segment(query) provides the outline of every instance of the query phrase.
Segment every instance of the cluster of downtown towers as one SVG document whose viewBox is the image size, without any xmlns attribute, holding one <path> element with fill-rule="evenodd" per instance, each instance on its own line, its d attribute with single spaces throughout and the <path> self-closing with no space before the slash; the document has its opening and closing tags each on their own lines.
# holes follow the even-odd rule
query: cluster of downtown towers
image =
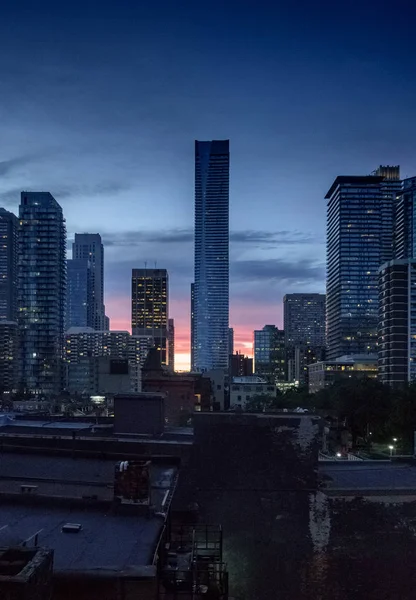
<svg viewBox="0 0 416 600">
<path fill-rule="evenodd" d="M 401 180 L 398 167 L 381 167 L 369 176 L 337 176 L 327 195 L 327 283 L 326 306 L 326 356 L 330 360 L 347 355 L 378 354 L 380 377 L 394 386 L 415 377 L 416 339 L 416 178 Z M 5 342 L 7 327 L 17 323 L 18 339 L 18 386 L 28 391 L 49 394 L 58 393 L 63 385 L 64 337 L 71 319 L 79 319 L 94 330 L 109 330 L 109 321 L 105 314 L 104 295 L 103 246 L 99 234 L 76 234 L 72 261 L 66 260 L 66 228 L 62 208 L 49 192 L 22 192 L 18 217 L 0 208 L 0 325 L 3 329 L 0 362 L 12 358 Z M 230 159 L 228 140 L 195 141 L 195 263 L 194 282 L 191 287 L 191 369 L 197 371 L 229 368 L 229 181 Z M 132 328 L 141 320 L 145 328 L 156 327 L 168 336 L 168 307 L 167 274 L 165 270 L 134 269 L 132 280 Z M 78 299 L 79 286 L 71 285 L 86 269 L 89 273 L 86 283 L 89 293 L 87 304 Z M 160 340 L 156 343 L 166 354 L 166 344 Z M 301 303 L 298 311 L 305 311 L 305 306 Z M 143 288 L 139 303 L 139 288 Z"/>
</svg>

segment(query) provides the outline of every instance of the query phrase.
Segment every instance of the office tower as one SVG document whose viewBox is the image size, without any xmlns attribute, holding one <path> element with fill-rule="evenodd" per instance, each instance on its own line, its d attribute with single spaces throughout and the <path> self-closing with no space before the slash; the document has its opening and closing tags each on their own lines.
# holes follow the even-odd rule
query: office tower
<svg viewBox="0 0 416 600">
<path fill-rule="evenodd" d="M 0 394 L 4 392 L 10 392 L 17 389 L 18 385 L 18 323 L 14 321 L 0 320 Z"/>
<path fill-rule="evenodd" d="M 66 318 L 66 329 L 73 327 L 94 327 L 93 313 L 90 301 L 91 299 L 91 271 L 89 261 L 84 259 L 67 260 L 67 295 Z"/>
<path fill-rule="evenodd" d="M 228 351 L 229 355 L 233 355 L 234 353 L 234 330 L 233 328 L 229 328 L 228 345 Z"/>
<path fill-rule="evenodd" d="M 88 303 L 90 307 L 90 314 L 89 321 L 96 330 L 105 330 L 108 326 L 108 318 L 106 320 L 104 300 L 104 249 L 100 234 L 82 233 L 76 233 L 74 242 L 72 246 L 72 259 L 88 261 L 90 264 L 90 299 Z"/>
<path fill-rule="evenodd" d="M 416 259 L 392 260 L 382 265 L 379 272 L 380 280 L 379 292 L 380 296 L 380 308 L 378 348 L 379 352 L 379 377 L 382 382 L 394 387 L 401 387 L 416 379 L 416 321 L 414 317 L 416 310 Z"/>
<path fill-rule="evenodd" d="M 192 372 L 196 370 L 195 363 L 195 324 L 194 311 L 195 307 L 194 294 L 194 282 L 191 285 L 191 299 L 190 322 L 190 367 Z"/>
<path fill-rule="evenodd" d="M 174 319 L 168 319 L 168 364 L 172 372 L 175 370 L 175 332 Z"/>
<path fill-rule="evenodd" d="M 168 349 L 167 345 L 168 329 L 168 274 L 166 269 L 144 269 L 132 269 L 132 319 L 131 326 L 133 335 L 146 336 L 150 336 L 154 339 L 154 344 L 160 353 L 161 363 L 166 365 L 168 360 Z"/>
<path fill-rule="evenodd" d="M 401 189 L 399 167 L 380 167 L 372 176 L 338 176 L 325 196 L 328 201 L 327 210 L 327 292 L 326 297 L 327 341 L 327 358 L 331 360 L 344 355 L 372 354 L 376 352 L 377 342 L 378 310 L 378 270 L 381 264 L 392 257 L 393 243 L 393 220 L 396 195 Z"/>
<path fill-rule="evenodd" d="M 66 228 L 62 208 L 49 192 L 22 192 L 19 213 L 20 222 L 18 256 L 18 294 L 20 341 L 20 382 L 23 388 L 32 393 L 57 394 L 62 388 L 62 360 L 63 356 L 66 294 Z"/>
<path fill-rule="evenodd" d="M 204 371 L 219 368 L 226 369 L 228 364 L 229 290 L 229 169 L 230 161 L 228 140 L 216 141 L 195 141 L 195 258 L 194 297 L 194 366 L 197 371 Z"/>
<path fill-rule="evenodd" d="M 325 294 L 308 293 L 285 294 L 283 301 L 285 341 L 286 346 L 306 345 L 316 347 L 325 347 Z"/>
<path fill-rule="evenodd" d="M 277 381 L 284 381 L 286 368 L 285 337 L 284 331 L 280 330 L 274 325 L 265 325 L 262 330 L 254 330 L 254 366 L 255 374 L 266 379 L 273 384 Z"/>
<path fill-rule="evenodd" d="M 17 317 L 17 273 L 18 251 L 18 231 L 19 223 L 17 217 L 12 213 L 0 207 L 0 320 L 16 321 Z"/>
</svg>

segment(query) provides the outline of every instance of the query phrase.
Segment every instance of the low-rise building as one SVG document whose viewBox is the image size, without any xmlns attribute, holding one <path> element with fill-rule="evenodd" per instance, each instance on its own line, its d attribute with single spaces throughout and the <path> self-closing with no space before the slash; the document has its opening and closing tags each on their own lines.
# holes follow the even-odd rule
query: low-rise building
<svg viewBox="0 0 416 600">
<path fill-rule="evenodd" d="M 260 396 L 276 396 L 276 385 L 269 383 L 266 379 L 253 375 L 254 376 L 238 377 L 233 377 L 230 387 L 230 409 L 240 408 L 244 410 L 246 407 L 248 402 Z"/>
<path fill-rule="evenodd" d="M 378 372 L 377 355 L 367 354 L 361 354 L 359 355 L 345 356 L 332 360 L 322 361 L 309 365 L 309 392 L 314 393 L 329 386 L 338 381 L 352 379 L 377 378 Z"/>
</svg>

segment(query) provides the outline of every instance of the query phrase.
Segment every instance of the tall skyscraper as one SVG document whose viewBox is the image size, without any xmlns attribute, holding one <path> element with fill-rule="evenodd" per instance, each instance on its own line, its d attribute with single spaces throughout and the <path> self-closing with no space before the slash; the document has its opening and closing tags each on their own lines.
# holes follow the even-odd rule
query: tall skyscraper
<svg viewBox="0 0 416 600">
<path fill-rule="evenodd" d="M 0 207 L 0 320 L 16 321 L 17 317 L 17 274 L 18 252 L 18 231 L 19 223 L 17 217 L 12 213 Z"/>
<path fill-rule="evenodd" d="M 344 355 L 371 354 L 376 353 L 377 343 L 378 311 L 378 271 L 381 264 L 392 257 L 393 245 L 393 224 L 396 195 L 401 189 L 399 167 L 380 167 L 372 176 L 338 176 L 325 196 L 328 201 L 327 212 L 327 284 L 326 307 L 327 331 L 327 359 L 332 360 Z"/>
<path fill-rule="evenodd" d="M 262 330 L 254 330 L 254 366 L 255 374 L 266 379 L 275 385 L 276 381 L 285 381 L 286 364 L 285 341 L 285 333 L 274 325 L 265 325 Z"/>
<path fill-rule="evenodd" d="M 228 350 L 229 356 L 233 355 L 234 353 L 234 330 L 233 328 L 229 328 L 228 343 Z"/>
<path fill-rule="evenodd" d="M 59 392 L 63 383 L 62 362 L 63 357 L 66 295 L 66 228 L 62 208 L 49 192 L 22 192 L 19 213 L 20 222 L 18 258 L 18 294 L 20 341 L 20 383 L 27 391 L 48 394 L 55 394 Z"/>
<path fill-rule="evenodd" d="M 285 295 L 283 300 L 285 340 L 286 346 L 306 345 L 316 347 L 325 347 L 325 303 L 326 299 L 325 294 L 311 293 L 295 293 Z"/>
<path fill-rule="evenodd" d="M 403 180 L 401 190 L 398 194 L 397 198 L 395 214 L 394 235 L 394 258 L 399 260 L 411 258 L 416 258 L 416 177 Z"/>
<path fill-rule="evenodd" d="M 105 315 L 104 294 L 104 249 L 100 234 L 82 233 L 76 233 L 74 242 L 72 248 L 72 259 L 88 261 L 90 264 L 90 299 L 89 303 L 91 316 L 88 320 L 96 330 L 106 330 L 108 327 L 108 320 Z"/>
<path fill-rule="evenodd" d="M 194 315 L 195 307 L 195 285 L 193 282 L 191 285 L 191 301 L 190 322 L 190 341 L 191 345 L 190 362 L 191 371 L 193 372 L 196 370 L 195 361 L 195 313 Z"/>
<path fill-rule="evenodd" d="M 168 321 L 168 365 L 173 372 L 175 369 L 175 331 L 174 318 L 169 318 Z"/>
<path fill-rule="evenodd" d="M 195 141 L 195 266 L 194 289 L 194 326 L 193 331 L 194 353 L 194 366 L 196 370 L 203 371 L 218 368 L 226 369 L 228 365 L 229 290 L 229 169 L 230 163 L 229 140 Z"/>
<path fill-rule="evenodd" d="M 91 304 L 91 272 L 89 260 L 79 259 L 67 260 L 67 296 L 66 319 L 66 329 L 73 327 L 94 327 L 94 317 Z"/>
<path fill-rule="evenodd" d="M 168 346 L 167 342 L 168 332 L 168 274 L 166 269 L 145 269 L 132 269 L 132 334 L 142 336 L 151 336 L 157 349 L 159 350 L 162 364 L 166 365 L 168 361 Z"/>
<path fill-rule="evenodd" d="M 379 322 L 378 355 L 379 377 L 382 382 L 394 387 L 401 387 L 412 381 L 416 381 L 416 321 L 413 315 L 416 313 L 416 259 L 403 259 L 401 260 L 393 260 L 383 264 L 380 270 L 380 301 L 379 305 L 380 315 Z"/>
</svg>

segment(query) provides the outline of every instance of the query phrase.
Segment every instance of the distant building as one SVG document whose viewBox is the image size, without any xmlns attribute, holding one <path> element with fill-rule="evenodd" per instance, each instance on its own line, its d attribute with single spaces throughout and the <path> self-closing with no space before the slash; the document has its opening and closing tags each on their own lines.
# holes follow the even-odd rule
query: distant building
<svg viewBox="0 0 416 600">
<path fill-rule="evenodd" d="M 233 355 L 234 353 L 234 329 L 230 327 L 229 330 L 228 345 L 228 349 L 229 355 Z"/>
<path fill-rule="evenodd" d="M 288 382 L 295 382 L 297 386 L 308 386 L 309 380 L 309 365 L 321 361 L 325 359 L 325 347 L 314 347 L 306 345 L 298 345 L 287 349 L 287 364 Z"/>
<path fill-rule="evenodd" d="M 277 381 L 284 381 L 286 377 L 285 373 L 286 369 L 285 334 L 274 325 L 265 325 L 262 330 L 254 330 L 254 368 L 255 374 L 266 379 L 273 384 Z"/>
<path fill-rule="evenodd" d="M 363 354 L 365 355 L 345 356 L 337 358 L 339 359 L 322 361 L 309 365 L 309 393 L 315 393 L 339 381 L 345 380 L 369 378 L 377 378 L 378 373 L 377 368 L 377 355 L 373 355 Z"/>
<path fill-rule="evenodd" d="M 193 327 L 193 368 L 199 372 L 219 368 L 228 369 L 229 343 L 228 333 L 229 325 L 229 169 L 230 163 L 229 140 L 195 141 L 195 261 Z"/>
<path fill-rule="evenodd" d="M 131 388 L 133 392 L 140 392 L 142 388 L 141 381 L 141 370 L 144 363 L 151 348 L 154 348 L 153 338 L 148 336 L 133 336 L 133 335 L 128 338 L 128 356 L 130 368 Z"/>
<path fill-rule="evenodd" d="M 283 301 L 285 342 L 286 347 L 303 345 L 317 348 L 321 348 L 325 346 L 325 303 L 326 299 L 325 294 L 308 293 L 285 294 Z"/>
<path fill-rule="evenodd" d="M 191 285 L 191 297 L 190 302 L 191 306 L 190 315 L 190 353 L 191 371 L 194 372 L 196 371 L 195 360 L 195 317 L 194 319 L 195 302 L 194 293 L 195 295 L 194 282 Z"/>
<path fill-rule="evenodd" d="M 175 330 L 174 319 L 171 317 L 168 321 L 168 364 L 172 372 L 175 370 Z"/>
<path fill-rule="evenodd" d="M 0 208 L 0 320 L 12 321 L 16 321 L 17 317 L 17 284 L 18 262 L 18 236 L 19 222 L 16 216 L 3 208 Z"/>
<path fill-rule="evenodd" d="M 95 329 L 100 331 L 108 329 L 109 324 L 105 314 L 104 295 L 104 248 L 100 234 L 84 233 L 76 233 L 74 242 L 72 246 L 72 259 L 88 261 L 90 265 L 90 275 L 89 300 L 88 302 L 90 314 L 88 318 L 89 325 Z"/>
<path fill-rule="evenodd" d="M 19 210 L 20 227 L 19 232 L 19 249 L 18 292 L 20 343 L 19 377 L 22 388 L 32 393 L 40 393 L 48 395 L 59 393 L 63 383 L 63 357 L 66 299 L 66 228 L 62 208 L 49 192 L 22 192 Z"/>
<path fill-rule="evenodd" d="M 168 305 L 169 301 L 168 282 L 168 274 L 166 269 L 144 269 L 132 269 L 132 317 L 131 326 L 133 335 L 143 336 L 150 336 L 154 339 L 154 344 L 160 354 L 162 364 L 168 364 Z"/>
<path fill-rule="evenodd" d="M 276 385 L 272 384 L 264 378 L 256 376 L 249 376 L 245 377 L 234 377 L 230 384 L 230 408 L 233 409 L 237 408 L 246 409 L 250 401 L 262 396 L 276 396 Z"/>
<path fill-rule="evenodd" d="M 129 360 L 126 358 L 113 358 L 109 356 L 94 357 L 90 356 L 88 357 L 82 357 L 79 362 L 68 363 L 67 386 L 67 390 L 71 393 L 77 393 L 81 395 L 98 395 L 128 393 L 132 391 Z"/>
<path fill-rule="evenodd" d="M 73 327 L 90 327 L 94 328 L 94 316 L 91 304 L 91 274 L 90 261 L 83 259 L 72 259 L 67 261 L 67 293 L 66 316 L 66 329 Z"/>
<path fill-rule="evenodd" d="M 381 266 L 379 287 L 380 295 L 380 309 L 378 348 L 379 364 L 379 377 L 382 382 L 396 388 L 404 386 L 408 383 L 416 380 L 416 320 L 414 316 L 416 312 L 416 259 L 394 260 Z"/>
<path fill-rule="evenodd" d="M 173 426 L 186 425 L 191 418 L 194 411 L 200 411 L 211 410 L 211 388 L 210 379 L 198 373 L 173 373 L 165 366 L 160 364 L 160 353 L 152 347 L 142 368 L 142 392 L 164 393 L 166 397 L 164 406 L 166 423 Z"/>
<path fill-rule="evenodd" d="M 394 208 L 397 194 L 401 192 L 400 172 L 398 167 L 380 167 L 372 176 L 338 176 L 326 194 L 327 204 L 327 283 L 326 306 L 327 328 L 327 358 L 332 360 L 343 355 L 372 354 L 377 352 L 378 304 L 378 270 L 381 265 L 392 258 Z"/>
<path fill-rule="evenodd" d="M 13 321 L 0 320 L 0 394 L 3 392 L 10 392 L 17 389 L 18 385 L 18 327 L 17 322 Z"/>
<path fill-rule="evenodd" d="M 253 359 L 237 352 L 234 354 L 230 355 L 230 365 L 229 367 L 230 377 L 249 376 L 253 374 Z"/>
</svg>

